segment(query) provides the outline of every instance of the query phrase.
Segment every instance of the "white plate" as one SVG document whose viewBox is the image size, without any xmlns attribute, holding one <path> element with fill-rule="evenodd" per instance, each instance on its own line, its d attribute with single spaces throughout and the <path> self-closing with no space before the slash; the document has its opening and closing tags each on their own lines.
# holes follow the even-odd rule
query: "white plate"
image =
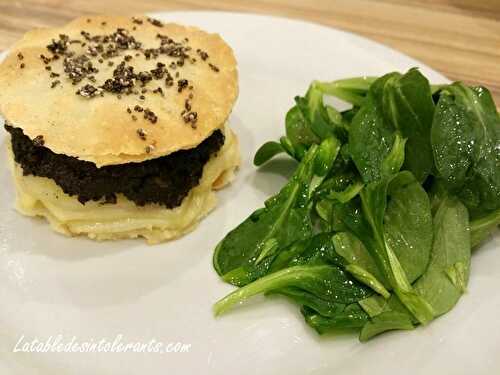
<svg viewBox="0 0 500 375">
<path fill-rule="evenodd" d="M 14 192 L 10 175 L 5 167 L 0 170 L 0 300 L 0 374 L 94 375 L 107 374 L 355 374 L 494 374 L 500 370 L 500 292 L 500 260 L 498 235 L 474 255 L 469 290 L 453 311 L 424 328 L 384 335 L 365 344 L 360 344 L 355 336 L 320 337 L 305 325 L 297 307 L 280 298 L 257 299 L 219 319 L 214 319 L 211 309 L 213 302 L 233 289 L 219 280 L 211 265 L 213 247 L 223 236 L 263 202 L 264 198 L 278 189 L 284 180 L 277 166 L 256 170 L 251 163 L 254 152 L 265 141 L 278 138 L 283 132 L 284 115 L 297 94 L 303 94 L 312 79 L 328 80 L 361 75 L 375 75 L 417 66 L 434 82 L 447 82 L 444 77 L 418 62 L 388 48 L 349 33 L 312 24 L 271 17 L 228 13 L 183 12 L 155 14 L 161 19 L 196 25 L 210 31 L 221 33 L 234 49 L 239 63 L 241 93 L 230 122 L 241 140 L 243 164 L 235 183 L 219 194 L 220 201 L 216 210 L 204 220 L 196 231 L 175 242 L 149 247 L 140 240 L 98 243 L 79 238 L 70 239 L 53 233 L 45 222 L 20 216 L 13 209 Z M 157 340 L 166 343 L 178 341 L 192 345 L 188 353 L 11 353 L 22 334 L 25 342 L 59 335 L 68 343 L 74 335 L 79 342 L 114 338 L 121 334 L 124 342 Z M 4 152 L 0 164 L 5 165 Z"/>
</svg>

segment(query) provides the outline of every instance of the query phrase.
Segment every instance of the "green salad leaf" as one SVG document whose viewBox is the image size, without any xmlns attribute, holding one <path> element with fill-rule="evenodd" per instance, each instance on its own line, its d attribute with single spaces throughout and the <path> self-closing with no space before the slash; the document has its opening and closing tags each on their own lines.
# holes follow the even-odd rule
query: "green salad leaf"
<svg viewBox="0 0 500 375">
<path fill-rule="evenodd" d="M 470 88 L 458 82 L 442 88 L 432 126 L 431 140 L 434 153 L 435 164 L 440 176 L 445 183 L 449 191 L 455 194 L 461 199 L 471 212 L 471 217 L 476 218 L 500 208 L 500 118 L 489 92 L 483 88 Z"/>
<path fill-rule="evenodd" d="M 471 238 L 469 230 L 469 217 L 467 209 L 457 199 L 448 198 L 441 203 L 434 217 L 434 240 L 430 263 L 426 271 L 415 284 L 415 288 L 431 305 L 436 316 L 446 313 L 454 306 L 465 291 L 469 276 L 471 251 Z"/>
<path fill-rule="evenodd" d="M 433 319 L 433 312 L 431 306 L 413 290 L 408 275 L 411 271 L 418 276 L 424 271 L 428 262 L 431 242 L 428 238 L 426 231 L 432 232 L 430 213 L 430 204 L 424 191 L 409 172 L 401 172 L 400 174 L 386 178 L 368 185 L 361 193 L 361 202 L 362 210 L 370 228 L 364 225 L 363 232 L 352 226 L 359 238 L 365 241 L 365 246 L 371 253 L 380 269 L 384 274 L 396 294 L 401 301 L 421 323 L 426 323 Z M 401 216 L 416 214 L 408 210 L 410 207 L 397 202 L 391 207 L 387 207 L 387 195 L 399 194 L 398 198 L 406 202 L 420 200 L 414 207 L 420 210 L 421 220 L 414 220 L 418 227 L 398 227 L 401 223 Z M 408 184 L 418 188 L 412 191 L 413 196 L 408 196 Z M 406 270 L 401 263 L 405 260 Z M 400 192 L 404 188 L 407 192 Z"/>
<path fill-rule="evenodd" d="M 282 145 L 279 142 L 269 141 L 262 145 L 256 153 L 254 157 L 254 165 L 259 166 L 263 164 L 275 156 L 281 153 L 286 152 Z"/>
<path fill-rule="evenodd" d="M 496 227 L 500 225 L 500 209 L 495 210 L 487 215 L 472 221 L 471 221 L 470 225 L 471 229 L 471 243 L 473 248 L 475 248 L 479 245 L 488 237 L 489 237 Z"/>
<path fill-rule="evenodd" d="M 349 279 L 344 271 L 338 267 L 332 265 L 323 264 L 319 265 L 304 265 L 292 266 L 269 274 L 235 291 L 219 301 L 214 306 L 214 311 L 217 316 L 225 312 L 235 305 L 239 304 L 254 295 L 278 290 L 284 288 L 295 287 L 307 292 L 321 299 L 337 303 L 347 304 L 355 302 L 368 296 L 369 292 L 359 284 Z"/>
<path fill-rule="evenodd" d="M 379 314 L 374 317 L 369 321 L 364 324 L 360 333 L 359 339 L 363 342 L 381 333 L 391 330 L 410 330 L 414 328 L 411 318 L 406 314 L 393 311 L 387 311 Z"/>
<path fill-rule="evenodd" d="M 429 81 L 416 69 L 412 69 L 403 75 L 395 72 L 385 75 L 373 82 L 366 99 L 352 120 L 349 136 L 349 141 L 353 159 L 365 181 L 369 182 L 377 179 L 384 175 L 384 160 L 402 154 L 397 152 L 390 156 L 391 150 L 397 150 L 401 142 L 404 150 L 403 169 L 411 171 L 419 182 L 423 182 L 430 173 L 433 167 L 433 158 L 430 140 L 430 134 L 434 112 L 434 108 Z"/>
<path fill-rule="evenodd" d="M 390 152 L 394 143 L 395 134 L 392 126 L 385 121 L 381 110 L 372 95 L 369 94 L 364 104 L 355 115 L 350 126 L 349 137 L 349 151 L 353 160 L 363 179 L 367 183 L 380 179 L 382 175 L 382 164 Z"/>
<path fill-rule="evenodd" d="M 317 313 L 311 309 L 303 308 L 302 310 L 306 323 L 313 328 L 320 334 L 324 334 L 335 330 L 358 329 L 364 326 L 368 321 L 368 315 L 360 308 L 358 304 L 354 303 L 346 306 L 342 306 L 342 308 L 335 312 L 335 314 L 331 316 L 327 316 Z"/>
<path fill-rule="evenodd" d="M 306 323 L 320 334 L 334 334 L 340 331 L 357 332 L 362 342 L 389 330 L 410 330 L 452 310 L 466 290 L 470 275 L 471 249 L 479 247 L 500 225 L 500 119 L 489 91 L 481 87 L 469 87 L 461 83 L 431 85 L 417 68 L 404 73 L 392 72 L 379 77 L 356 77 L 327 82 L 313 81 L 305 95 L 295 97 L 295 103 L 285 116 L 285 133 L 278 142 L 270 141 L 261 146 L 255 155 L 254 164 L 258 166 L 282 153 L 298 161 L 295 171 L 286 185 L 221 240 L 215 250 L 213 261 L 216 270 L 223 280 L 240 287 L 217 302 L 213 309 L 218 316 L 257 294 L 282 296 L 299 306 Z M 336 97 L 352 106 L 341 111 L 327 103 L 325 96 Z"/>
<path fill-rule="evenodd" d="M 405 146 L 405 152 L 404 169 L 411 171 L 418 181 L 423 182 L 430 173 L 433 167 L 433 158 L 430 140 L 430 134 L 434 112 L 434 105 L 428 80 L 416 69 L 410 69 L 405 75 L 395 74 L 387 80 L 381 93 L 377 93 L 386 121 L 392 124 L 393 128 L 399 130 L 403 138 L 407 140 Z"/>
<path fill-rule="evenodd" d="M 295 241 L 309 237 L 312 233 L 312 224 L 309 212 L 311 211 L 312 205 L 311 198 L 315 189 L 325 178 L 339 151 L 339 146 L 335 138 L 330 137 L 324 140 L 319 146 L 313 145 L 308 150 L 288 184 L 275 196 L 267 200 L 264 207 L 254 212 L 242 223 L 225 237 L 217 246 L 214 258 L 214 267 L 221 276 L 240 267 L 252 265 L 263 259 L 271 248 L 270 245 L 275 241 L 277 247 L 284 248 Z M 232 277 L 227 280 L 241 286 L 237 278 Z"/>
</svg>

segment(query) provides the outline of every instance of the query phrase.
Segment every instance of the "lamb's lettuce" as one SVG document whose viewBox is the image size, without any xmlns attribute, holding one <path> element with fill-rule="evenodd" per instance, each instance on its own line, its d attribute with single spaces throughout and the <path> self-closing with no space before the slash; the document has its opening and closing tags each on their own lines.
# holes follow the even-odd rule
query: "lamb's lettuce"
<svg viewBox="0 0 500 375">
<path fill-rule="evenodd" d="M 214 267 L 224 281 L 241 287 L 216 303 L 214 310 L 218 316 L 256 294 L 283 296 L 299 306 L 307 324 L 321 334 L 347 329 L 357 331 L 362 342 L 388 330 L 410 330 L 451 310 L 466 290 L 470 272 L 471 249 L 480 245 L 500 223 L 500 121 L 496 107 L 488 90 L 457 83 L 432 86 L 416 68 L 404 73 L 393 72 L 380 77 L 351 78 L 327 82 L 314 81 L 304 96 L 295 96 L 295 104 L 286 114 L 285 133 L 278 142 L 267 142 L 256 152 L 254 164 L 261 165 L 277 155 L 287 155 L 298 161 L 294 175 L 280 191 L 223 238 L 214 252 Z M 324 96 L 333 96 L 351 104 L 351 108 L 341 111 L 329 105 Z"/>
</svg>

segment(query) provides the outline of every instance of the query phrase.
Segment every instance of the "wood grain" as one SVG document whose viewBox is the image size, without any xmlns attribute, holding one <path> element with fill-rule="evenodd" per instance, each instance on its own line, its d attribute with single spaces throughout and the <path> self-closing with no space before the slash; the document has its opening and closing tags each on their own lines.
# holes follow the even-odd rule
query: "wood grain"
<svg viewBox="0 0 500 375">
<path fill-rule="evenodd" d="M 498 105 L 500 101 L 500 0 L 255 0 L 251 1 L 239 0 L 176 0 L 172 1 L 156 0 L 0 0 L 0 50 L 6 49 L 26 31 L 35 27 L 60 25 L 79 15 L 100 13 L 111 14 L 133 14 L 164 10 L 200 9 L 225 10 L 270 14 L 307 20 L 355 32 L 388 45 L 424 62 L 454 80 L 461 80 L 468 83 L 486 85 L 492 92 Z"/>
</svg>

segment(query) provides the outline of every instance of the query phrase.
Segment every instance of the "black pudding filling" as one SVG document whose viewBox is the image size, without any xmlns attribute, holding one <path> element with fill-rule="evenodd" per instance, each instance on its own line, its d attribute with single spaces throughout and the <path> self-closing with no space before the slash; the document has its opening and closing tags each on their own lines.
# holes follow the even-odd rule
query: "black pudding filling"
<svg viewBox="0 0 500 375">
<path fill-rule="evenodd" d="M 215 131 L 197 147 L 189 150 L 181 150 L 165 156 L 138 163 L 130 163 L 106 166 L 99 168 L 93 163 L 65 155 L 57 154 L 26 136 L 21 129 L 5 125 L 6 130 L 11 134 L 13 152 L 15 161 L 22 167 L 24 175 L 31 175 L 50 178 L 67 194 L 71 196 L 77 196 L 78 200 L 83 204 L 89 201 L 102 201 L 108 203 L 116 203 L 116 194 L 121 193 L 138 206 L 154 203 L 162 205 L 169 209 L 179 206 L 192 188 L 198 185 L 201 178 L 204 166 L 212 155 L 217 153 L 224 143 L 224 136 L 220 130 Z"/>
</svg>

